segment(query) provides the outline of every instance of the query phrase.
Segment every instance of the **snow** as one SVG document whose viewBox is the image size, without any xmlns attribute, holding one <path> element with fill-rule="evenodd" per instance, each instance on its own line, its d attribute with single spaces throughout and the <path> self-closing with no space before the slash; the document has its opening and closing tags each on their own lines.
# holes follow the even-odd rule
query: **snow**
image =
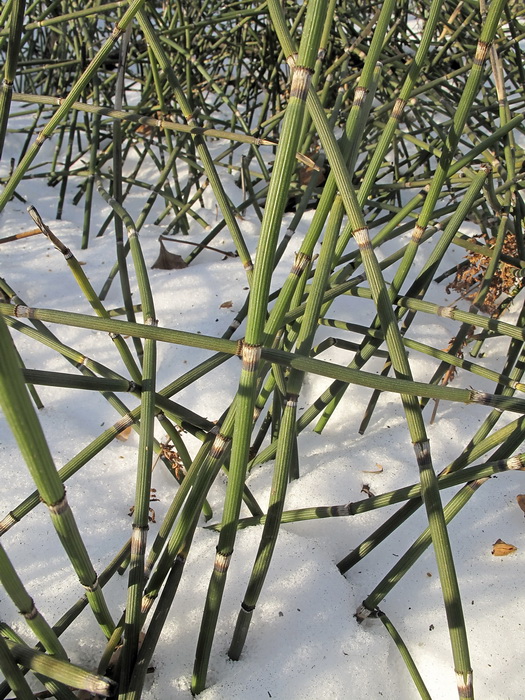
<svg viewBox="0 0 525 700">
<path fill-rule="evenodd" d="M 227 651 L 260 538 L 259 526 L 241 530 L 237 537 L 202 700 L 224 700 L 383 698 L 406 700 L 419 697 L 398 652 L 379 619 L 357 624 L 353 613 L 427 524 L 422 510 L 344 577 L 335 565 L 397 508 L 393 506 L 354 517 L 331 518 L 284 525 L 240 661 L 228 660 Z M 523 513 L 516 504 L 516 495 L 525 490 L 522 472 L 501 473 L 482 487 L 449 527 L 463 598 L 477 697 L 493 700 L 515 700 L 523 696 L 521 651 L 524 647 L 523 594 L 525 537 Z M 321 436 L 308 427 L 300 436 L 301 478 L 290 485 L 285 509 L 347 503 L 365 498 L 363 483 L 376 494 L 417 482 L 417 467 L 398 395 L 382 395 L 365 435 L 357 433 L 371 390 L 351 386 Z M 131 534 L 130 507 L 133 503 L 138 437 L 134 434 L 125 442 L 114 441 L 67 482 L 68 498 L 97 571 L 102 571 Z M 243 303 L 248 285 L 240 261 L 205 251 L 186 270 L 150 270 L 159 326 L 221 336 Z M 447 625 L 433 552 L 428 550 L 381 604 L 408 646 L 433 698 L 447 700 L 457 697 Z M 153 658 L 143 700 L 188 699 L 197 636 L 218 536 L 201 522 L 194 539 L 183 579 Z M 43 505 L 38 507 L 2 537 L 2 543 L 40 611 L 52 624 L 84 593 L 59 543 Z M 42 235 L 0 245 L 1 275 L 29 306 L 92 313 L 58 252 Z M 101 288 L 115 257 L 111 230 L 80 251 L 83 204 L 72 206 L 70 192 L 62 220 L 55 221 L 57 192 L 37 179 L 23 181 L 18 190 L 28 203 L 12 200 L 0 218 L 0 238 L 34 227 L 25 210 L 34 203 L 45 221 L 81 261 L 96 291 Z M 58 469 L 120 417 L 99 394 L 37 386 L 45 407 L 38 413 Z M 434 425 L 427 426 L 437 472 L 459 454 L 490 409 L 441 402 Z M 177 394 L 176 401 L 215 421 L 233 400 L 241 365 L 234 356 L 207 378 Z M 0 423 L 0 519 L 33 490 L 31 480 L 3 417 Z M 95 670 L 105 641 L 87 609 L 61 637 L 72 661 Z M 125 374 L 108 334 L 48 324 L 64 343 Z M 159 388 L 209 356 L 207 351 L 159 343 Z M 12 332 L 27 367 L 74 373 L 66 360 L 31 339 Z M 456 325 L 423 314 L 409 335 L 437 347 L 446 347 Z M 157 522 L 150 525 L 153 538 L 178 486 L 160 463 L 152 475 L 159 502 L 153 503 Z M 332 307 L 330 316 L 367 324 L 374 314 L 370 302 L 344 296 Z M 264 509 L 268 499 L 273 462 L 254 468 L 248 485 Z M 103 590 L 116 619 L 126 603 L 126 577 L 115 576 Z M 11 601 L 3 593 L 0 598 L 1 618 L 32 644 L 32 637 Z M 283 283 L 310 218 L 307 214 L 277 270 L 273 289 Z M 148 222 L 139 235 L 149 267 L 157 257 L 159 228 Z M 329 384 L 324 378 L 308 376 L 298 405 L 304 410 Z M 498 337 L 484 347 L 486 364 L 496 368 L 506 353 L 506 339 Z M 240 225 L 254 256 L 260 224 L 250 208 Z M 416 379 L 430 377 L 436 363 L 411 351 L 410 358 Z M 219 521 L 226 480 L 221 474 L 209 495 L 215 522 Z M 490 551 L 498 537 L 517 546 L 516 554 L 495 558 Z M 453 385 L 490 389 L 489 383 L 460 371 Z M 214 226 L 216 213 L 211 193 L 207 189 L 201 215 Z M 334 362 L 349 363 L 350 353 L 331 347 L 320 358 Z M 220 173 L 230 197 L 238 203 L 243 196 L 226 170 Z M 98 198 L 94 207 L 94 232 L 107 216 L 107 206 Z M 456 301 L 441 288 L 433 287 L 428 298 L 445 305 Z M 150 193 L 138 193 L 126 203 L 135 217 Z M 116 280 L 105 303 L 108 309 L 122 305 Z M 233 246 L 225 229 L 211 245 L 231 250 Z M 449 267 L 464 254 L 453 247 L 441 269 Z M 430 240 L 416 259 L 415 270 L 423 263 L 432 247 Z M 190 247 L 167 243 L 169 250 L 187 256 Z M 339 332 L 332 328 L 319 328 L 319 340 Z M 383 360 L 375 360 L 364 369 L 380 372 Z M 192 457 L 199 442 L 185 435 Z M 191 240 L 202 238 L 202 230 L 194 223 Z M 125 394 L 121 398 L 133 409 L 138 400 Z M 16 154 L 17 142 L 13 136 L 7 146 Z M 385 245 L 382 256 L 392 253 L 392 244 Z M 139 295 L 131 272 L 135 302 Z M 232 300 L 232 308 L 220 308 L 223 302 Z M 424 413 L 428 423 L 432 401 Z M 161 203 L 147 221 L 153 221 Z"/>
</svg>

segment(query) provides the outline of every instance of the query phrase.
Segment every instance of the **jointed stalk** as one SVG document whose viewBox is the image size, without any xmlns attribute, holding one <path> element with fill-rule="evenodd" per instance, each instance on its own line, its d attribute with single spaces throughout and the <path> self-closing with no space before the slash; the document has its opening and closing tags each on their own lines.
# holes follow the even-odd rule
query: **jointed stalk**
<svg viewBox="0 0 525 700">
<path fill-rule="evenodd" d="M 115 43 L 144 3 L 145 0 L 132 0 L 128 9 L 116 25 L 111 35 L 103 45 L 79 79 L 72 88 L 53 116 L 48 122 L 13 173 L 0 196 L 0 211 L 2 211 L 35 158 L 46 139 L 50 137 L 56 128 L 64 119 L 75 102 L 111 51 Z"/>
<path fill-rule="evenodd" d="M 114 625 L 88 554 L 68 503 L 64 486 L 57 472 L 41 427 L 30 401 L 18 363 L 14 347 L 3 317 L 0 321 L 0 343 L 3 359 L 0 370 L 0 403 L 17 441 L 43 501 L 47 505 L 52 522 L 78 576 L 81 584 L 86 588 L 88 599 L 94 614 L 106 636 L 110 635 Z"/>
<path fill-rule="evenodd" d="M 223 511 L 223 528 L 220 533 L 214 570 L 210 582 L 196 654 L 192 686 L 195 695 L 204 688 L 209 657 L 230 559 L 235 541 L 242 492 L 248 458 L 256 386 L 273 263 L 282 216 L 299 140 L 305 108 L 305 100 L 321 37 L 323 4 L 317 0 L 313 0 L 308 7 L 297 64 L 292 64 L 292 79 L 289 102 L 285 116 L 268 194 L 268 199 L 262 223 L 248 313 L 246 334 L 242 349 L 242 366 L 236 410 L 228 486 Z"/>
<path fill-rule="evenodd" d="M 0 89 L 0 160 L 1 160 L 9 116 L 13 89 L 13 84 L 16 73 L 16 68 L 19 57 L 22 29 L 25 7 L 25 0 L 13 0 L 10 12 L 9 36 L 6 59 L 4 67 L 4 77 L 2 85 Z"/>
</svg>

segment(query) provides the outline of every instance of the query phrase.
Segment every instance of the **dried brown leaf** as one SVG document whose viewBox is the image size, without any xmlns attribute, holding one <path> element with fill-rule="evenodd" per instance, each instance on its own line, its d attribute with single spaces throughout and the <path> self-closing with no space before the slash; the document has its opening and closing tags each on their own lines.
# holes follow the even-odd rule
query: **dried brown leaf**
<svg viewBox="0 0 525 700">
<path fill-rule="evenodd" d="M 297 161 L 298 160 L 308 168 L 312 170 L 320 171 L 320 169 L 312 159 L 308 156 L 302 153 L 298 152 L 296 154 Z"/>
<path fill-rule="evenodd" d="M 222 303 L 219 308 L 230 308 L 233 306 L 233 302 L 231 301 L 226 301 Z"/>
<path fill-rule="evenodd" d="M 120 441 L 124 442 L 127 441 L 130 435 L 132 430 L 131 426 L 126 427 L 126 428 L 116 435 L 116 438 Z"/>
<path fill-rule="evenodd" d="M 480 309 L 497 318 L 500 314 L 505 305 L 501 308 L 500 296 L 514 296 L 523 287 L 524 281 L 515 277 L 515 268 L 504 261 L 500 261 L 499 266 L 494 270 L 487 293 Z M 446 288 L 448 294 L 451 289 L 459 292 L 467 299 L 473 299 L 484 277 L 490 262 L 490 258 L 484 254 L 481 249 L 467 252 L 466 258 L 467 264 L 458 266 L 455 278 Z M 519 257 L 519 250 L 515 234 L 509 232 L 505 239 L 502 252 L 511 257 Z M 494 247 L 496 240 L 485 234 L 480 243 L 490 248 Z"/>
<path fill-rule="evenodd" d="M 377 474 L 382 473 L 384 469 L 382 465 L 378 463 L 376 463 L 376 465 L 378 469 L 376 470 L 362 470 L 362 473 Z"/>
<path fill-rule="evenodd" d="M 520 494 L 516 496 L 516 498 L 517 502 L 522 511 L 525 513 L 525 494 Z"/>
<path fill-rule="evenodd" d="M 154 127 L 148 124 L 140 124 L 135 130 L 136 133 L 141 134 L 148 136 L 152 134 L 153 132 Z"/>
<path fill-rule="evenodd" d="M 498 539 L 493 545 L 492 554 L 495 556 L 506 556 L 516 551 L 517 551 L 517 547 L 511 544 L 507 543 L 500 539 Z"/>
<path fill-rule="evenodd" d="M 152 266 L 152 269 L 162 269 L 166 270 L 177 269 L 185 269 L 188 265 L 180 255 L 169 252 L 164 245 L 161 239 L 159 239 L 160 246 L 160 250 L 158 258 Z"/>
</svg>

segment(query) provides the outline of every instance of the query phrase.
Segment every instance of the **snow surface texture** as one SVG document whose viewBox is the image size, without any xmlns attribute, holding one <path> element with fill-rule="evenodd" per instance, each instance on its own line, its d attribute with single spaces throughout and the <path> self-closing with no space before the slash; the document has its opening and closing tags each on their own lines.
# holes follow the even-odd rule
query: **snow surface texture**
<svg viewBox="0 0 525 700">
<path fill-rule="evenodd" d="M 396 648 L 379 620 L 356 624 L 354 611 L 426 525 L 421 511 L 343 578 L 335 565 L 394 511 L 393 507 L 351 518 L 337 518 L 284 525 L 240 662 L 231 662 L 226 654 L 260 537 L 259 527 L 239 532 L 226 587 L 203 700 L 386 698 L 402 700 L 419 697 Z M 522 656 L 525 640 L 523 616 L 524 520 L 515 496 L 525 490 L 523 473 L 509 472 L 489 480 L 451 524 L 450 531 L 463 597 L 478 699 L 515 700 L 523 697 Z M 339 504 L 364 498 L 363 483 L 376 494 L 418 481 L 417 467 L 398 395 L 382 395 L 367 431 L 362 437 L 357 431 L 371 391 L 352 386 L 321 436 L 308 429 L 300 435 L 301 479 L 290 484 L 286 508 Z M 130 535 L 138 437 L 133 433 L 127 442 L 115 441 L 67 483 L 68 497 L 97 571 L 102 570 Z M 244 300 L 247 284 L 240 261 L 205 250 L 187 270 L 151 270 L 157 317 L 161 326 L 221 336 Z M 447 625 L 433 552 L 429 549 L 380 605 L 397 627 L 413 655 L 433 699 L 448 700 L 457 697 Z M 143 696 L 145 700 L 174 700 L 190 697 L 189 685 L 200 619 L 215 552 L 216 533 L 200 528 L 197 532 L 181 585 L 154 657 Z M 53 624 L 83 593 L 58 541 L 45 508 L 39 507 L 2 537 L 3 544 L 42 614 Z M 29 306 L 92 313 L 60 255 L 42 235 L 0 246 L 1 274 Z M 58 468 L 119 418 L 100 395 L 38 387 L 46 408 L 38 412 Z M 87 251 L 79 251 L 83 208 L 67 202 L 62 221 L 55 221 L 57 192 L 37 180 L 23 181 L 17 192 L 37 207 L 46 223 L 76 253 L 96 290 L 100 290 L 115 257 L 111 231 L 91 241 Z M 428 427 L 436 470 L 441 470 L 458 454 L 490 409 L 441 402 L 435 423 Z M 209 379 L 178 394 L 177 401 L 212 420 L 217 419 L 233 398 L 241 366 L 233 357 Z M 3 417 L 0 423 L 0 518 L 33 490 L 32 482 Z M 105 643 L 88 609 L 62 637 L 72 661 L 95 669 Z M 62 341 L 107 365 L 125 373 L 107 334 L 52 326 Z M 160 343 L 158 386 L 162 386 L 209 355 L 204 351 Z M 17 334 L 15 339 L 27 367 L 72 372 L 70 365 L 55 353 Z M 444 349 L 456 327 L 453 323 L 420 314 L 409 336 Z M 149 532 L 153 537 L 177 487 L 170 474 L 159 464 L 152 477 L 159 501 L 153 504 L 158 519 Z M 24 203 L 14 199 L 0 217 L 0 237 L 33 228 Z M 332 316 L 366 324 L 373 316 L 371 303 L 345 296 L 334 304 Z M 262 507 L 268 502 L 272 466 L 271 462 L 255 469 L 248 482 Z M 115 618 L 124 608 L 127 576 L 115 578 L 103 589 Z M 31 636 L 10 600 L 0 592 L 0 616 L 29 641 Z M 146 224 L 140 235 L 148 266 L 157 258 L 159 228 Z M 298 404 L 303 410 L 324 390 L 328 380 L 309 376 Z M 277 271 L 274 288 L 283 283 L 308 221 L 308 215 Z M 410 358 L 416 380 L 429 377 L 436 364 L 412 351 Z M 257 244 L 259 224 L 251 209 L 241 227 L 253 254 Z M 495 367 L 506 353 L 507 341 L 498 338 L 485 348 L 487 365 Z M 225 488 L 225 478 L 221 474 L 208 497 L 218 521 Z M 491 390 L 489 383 L 460 371 L 453 385 Z M 517 546 L 516 554 L 495 558 L 490 551 L 498 537 Z M 427 298 L 442 304 L 454 303 L 455 297 L 434 285 Z M 243 196 L 226 171 L 221 174 L 230 197 L 238 203 Z M 351 359 L 346 351 L 330 349 L 320 359 L 345 363 Z M 215 222 L 215 205 L 210 192 L 201 213 L 211 225 Z M 117 281 L 106 300 L 107 309 L 122 305 Z M 148 193 L 125 202 L 134 216 L 142 208 Z M 97 199 L 93 231 L 105 218 L 108 209 Z M 464 254 L 452 248 L 441 269 L 454 265 Z M 434 244 L 424 244 L 413 268 L 417 271 Z M 227 232 L 212 245 L 232 249 Z M 166 244 L 172 252 L 187 256 L 189 247 Z M 319 339 L 338 333 L 335 329 L 320 328 Z M 365 369 L 380 372 L 383 360 L 376 360 Z M 7 142 L 15 155 L 18 145 L 14 137 Z M 193 455 L 199 443 L 187 437 Z M 130 407 L 137 405 L 134 397 L 124 397 Z M 224 301 L 232 301 L 232 308 L 220 308 Z M 388 255 L 392 249 L 386 246 L 379 255 Z M 425 411 L 428 422 L 433 402 Z"/>
</svg>

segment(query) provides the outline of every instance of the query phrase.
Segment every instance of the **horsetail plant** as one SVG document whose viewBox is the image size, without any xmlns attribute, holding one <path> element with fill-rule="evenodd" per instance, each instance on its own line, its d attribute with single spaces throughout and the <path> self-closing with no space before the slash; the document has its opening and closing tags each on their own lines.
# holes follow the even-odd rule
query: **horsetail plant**
<svg viewBox="0 0 525 700">
<path fill-rule="evenodd" d="M 0 668 L 7 681 L 9 686 L 20 700 L 31 700 L 34 696 L 32 691 L 10 650 L 4 637 L 0 634 Z"/>
<path fill-rule="evenodd" d="M 0 401 L 37 489 L 8 504 L 0 523 L 0 584 L 40 643 L 32 650 L 8 620 L 0 625 L 0 697 L 32 698 L 31 671 L 50 695 L 65 700 L 87 693 L 137 700 L 146 695 L 146 679 L 178 598 L 182 601 L 204 533 L 217 546 L 197 638 L 193 610 L 178 618 L 179 635 L 197 640 L 191 692 L 203 691 L 228 617 L 225 593 L 235 575 L 229 568 L 240 529 L 259 527 L 237 619 L 224 652 L 242 665 L 250 656 L 249 626 L 256 623 L 270 572 L 279 581 L 282 573 L 274 561 L 285 526 L 352 527 L 331 541 L 334 574 L 349 572 L 424 504 L 429 525 L 379 584 L 371 580 L 357 619 L 379 618 L 393 640 L 421 697 L 431 697 L 406 625 L 406 644 L 384 608 L 384 598 L 431 543 L 439 572 L 460 699 L 473 696 L 472 673 L 457 577 L 449 540 L 454 517 L 497 473 L 524 471 L 523 303 L 510 304 L 522 289 L 525 263 L 523 180 L 524 93 L 519 3 L 459 4 L 444 0 L 399 4 L 386 0 L 380 7 L 334 2 L 259 2 L 91 3 L 61 14 L 60 4 L 7 0 L 0 12 L 0 45 L 4 82 L 0 92 L 1 209 L 7 228 L 0 247 L 8 262 L 23 245 L 28 269 L 43 238 L 11 230 L 18 202 L 37 202 L 28 211 L 47 240 L 63 255 L 91 313 L 79 313 L 72 294 L 53 305 L 21 290 L 25 279 L 13 265 L 0 278 Z M 363 497 L 339 491 L 325 478 L 326 505 L 290 501 L 318 466 L 302 442 L 308 425 L 326 441 L 342 430 L 341 460 L 352 486 L 370 441 L 354 453 L 351 408 L 371 391 L 359 429 L 362 435 L 386 396 L 399 404 L 416 456 L 420 481 L 414 484 L 403 451 L 388 448 L 404 479 L 377 490 L 379 475 Z M 98 578 L 66 498 L 64 483 L 111 455 L 111 445 L 131 428 L 138 434 L 136 461 L 123 481 L 135 481 L 131 537 L 123 535 Z M 9 538 L 43 500 L 85 592 L 52 626 L 35 607 L 36 583 L 15 563 L 16 543 Z M 36 414 L 55 396 L 32 385 L 101 394 L 111 416 L 57 469 Z M 438 472 L 441 455 L 430 443 L 426 422 L 439 434 L 442 412 L 426 420 L 423 413 L 430 398 L 469 415 L 473 406 L 487 413 Z M 69 664 L 65 632 L 89 605 L 107 640 L 91 669 Z M 192 281 L 214 256 L 213 284 L 227 265 L 231 284 L 244 279 L 227 322 L 218 333 L 205 326 L 220 287 L 205 295 Z M 58 187 L 53 210 L 64 221 L 85 196 L 79 248 L 90 248 L 86 267 L 56 233 L 47 199 L 33 194 L 36 182 Z M 156 532 L 148 539 L 154 452 L 170 472 Z M 148 271 L 150 246 L 159 242 L 187 251 L 177 258 L 167 246 L 162 255 L 183 261 L 179 269 Z M 204 413 L 193 405 L 196 396 L 226 382 L 229 390 Z M 27 360 L 43 350 L 74 367 L 76 374 Z M 202 303 L 186 326 L 180 290 Z M 93 262 L 108 264 L 101 294 L 95 293 Z M 436 298 L 434 281 L 461 296 L 456 302 Z M 447 334 L 445 340 L 420 336 L 419 322 Z M 372 533 L 360 532 L 365 512 L 379 519 Z M 109 260 L 100 259 L 110 232 L 116 237 Z M 111 601 L 120 595 L 114 612 L 101 589 L 112 580 Z M 117 365 L 104 352 L 106 334 L 113 340 Z M 166 309 L 155 299 L 158 288 L 170 298 Z M 439 495 L 460 487 L 444 507 Z M 402 503 L 390 518 L 380 509 Z M 112 517 L 120 519 L 119 505 L 111 498 Z M 204 356 L 186 366 L 185 358 L 202 351 Z M 121 289 L 110 289 L 118 273 Z"/>
<path fill-rule="evenodd" d="M 155 407 L 156 341 L 149 339 L 144 343 L 144 354 L 141 384 L 141 425 L 137 471 L 136 494 L 133 516 L 133 531 L 131 539 L 131 556 L 125 622 L 120 687 L 121 696 L 125 697 L 130 675 L 138 653 L 139 639 L 141 624 L 141 604 L 145 580 L 145 555 L 148 526 L 153 447 Z M 144 259 L 134 223 L 126 210 L 99 185 L 98 190 L 115 211 L 116 219 L 126 226 L 127 232 L 136 273 L 145 325 L 156 325 L 154 306 Z"/>
<path fill-rule="evenodd" d="M 223 514 L 223 527 L 220 534 L 215 565 L 210 582 L 197 650 L 191 691 L 198 694 L 204 687 L 213 634 L 218 616 L 230 558 L 232 554 L 241 500 L 242 486 L 245 478 L 258 372 L 272 269 L 280 223 L 297 150 L 310 80 L 321 39 L 323 3 L 314 0 L 308 7 L 297 63 L 291 65 L 292 78 L 290 90 L 290 100 L 286 111 L 265 211 L 263 218 L 248 312 L 246 333 L 242 348 L 243 365 L 239 385 L 239 399 L 236 406 L 228 489 L 226 495 Z"/>
<path fill-rule="evenodd" d="M 376 588 L 367 598 L 357 612 L 357 617 L 366 616 L 367 612 L 375 608 L 378 603 L 408 570 L 407 563 L 415 561 L 430 544 L 430 530 L 427 528 L 400 559 L 396 565 Z M 454 495 L 444 509 L 445 516 L 448 523 L 459 512 L 475 493 L 479 487 L 486 483 L 489 477 L 478 477 L 468 483 Z M 521 443 L 523 436 L 523 431 L 514 431 L 510 441 L 499 447 L 494 456 L 500 457 L 513 446 Z M 521 461 L 519 457 L 505 460 L 512 469 L 519 468 Z"/>
<path fill-rule="evenodd" d="M 18 662 L 45 676 L 80 689 L 106 697 L 111 696 L 114 691 L 114 682 L 107 678 L 101 677 L 87 672 L 83 669 L 74 665 L 43 654 L 24 645 L 9 641 L 3 638 L 14 659 Z"/>
<path fill-rule="evenodd" d="M 79 532 L 61 480 L 58 475 L 41 427 L 25 388 L 23 379 L 17 360 L 15 350 L 3 317 L 0 323 L 1 344 L 3 351 L 3 359 L 0 378 L 0 393 L 2 408 L 16 436 L 24 458 L 37 486 L 41 498 L 47 506 L 52 522 L 78 576 L 80 583 L 86 588 L 87 596 L 94 614 L 106 636 L 110 635 L 114 625 L 99 585 L 97 577 Z"/>
<path fill-rule="evenodd" d="M 111 35 L 104 44 L 63 102 L 41 132 L 9 180 L 0 197 L 0 211 L 2 211 L 10 197 L 11 197 L 20 181 L 35 158 L 45 140 L 51 136 L 56 128 L 68 113 L 72 105 L 96 72 L 101 63 L 105 60 L 116 42 L 143 4 L 145 0 L 134 0 L 119 21 Z"/>
<path fill-rule="evenodd" d="M 268 506 L 268 512 L 251 578 L 242 604 L 234 634 L 228 654 L 232 659 L 237 660 L 243 648 L 252 614 L 261 591 L 277 539 L 283 510 L 287 484 L 291 476 L 298 478 L 299 474 L 293 474 L 293 460 L 296 448 L 296 437 L 295 430 L 298 399 L 305 373 L 292 369 L 287 380 L 285 395 L 285 403 L 280 427 L 270 502 Z M 329 220 L 320 256 L 307 302 L 303 322 L 297 338 L 296 351 L 298 355 L 308 355 L 311 350 L 324 290 L 328 281 L 338 233 L 341 223 L 341 210 L 333 212 L 333 220 Z"/>
<path fill-rule="evenodd" d="M 416 453 L 422 487 L 422 496 L 427 510 L 446 608 L 457 676 L 459 696 L 472 693 L 472 674 L 458 584 L 440 497 L 430 455 L 430 447 L 418 402 L 413 397 L 402 395 L 411 437 Z M 394 315 L 388 299 L 388 293 L 376 258 L 371 247 L 367 228 L 358 207 L 355 195 L 344 170 L 344 163 L 332 134 L 325 128 L 324 115 L 319 108 L 316 94 L 310 93 L 309 107 L 323 142 L 325 136 L 325 146 L 332 160 L 332 167 L 337 179 L 353 231 L 354 238 L 362 253 L 366 271 L 396 373 L 411 380 L 411 373 Z"/>
<path fill-rule="evenodd" d="M 9 38 L 6 59 L 4 69 L 4 78 L 0 94 L 0 157 L 1 159 L 8 121 L 13 88 L 13 84 L 16 73 L 16 66 L 19 56 L 20 43 L 25 9 L 25 0 L 16 0 L 12 4 L 10 11 L 10 23 Z"/>
</svg>

